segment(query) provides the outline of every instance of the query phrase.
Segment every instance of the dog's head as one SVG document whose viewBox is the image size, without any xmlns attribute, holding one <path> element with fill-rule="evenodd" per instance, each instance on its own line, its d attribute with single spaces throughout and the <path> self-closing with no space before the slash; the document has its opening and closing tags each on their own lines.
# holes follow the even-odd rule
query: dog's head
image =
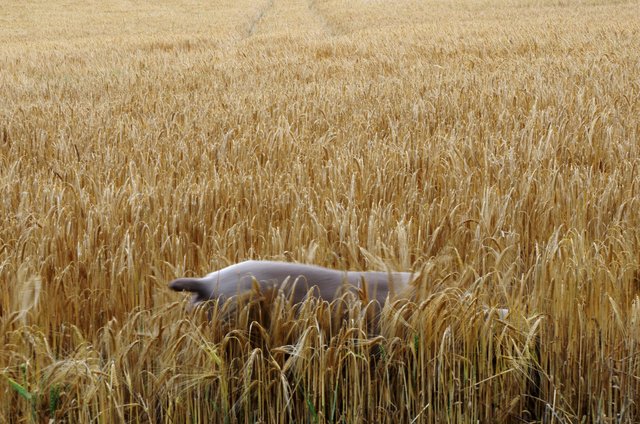
<svg viewBox="0 0 640 424">
<path fill-rule="evenodd" d="M 175 291 L 185 291 L 192 292 L 193 296 L 191 301 L 193 305 L 212 299 L 212 292 L 210 286 L 204 282 L 199 278 L 179 278 L 174 280 L 169 284 L 169 288 Z"/>
</svg>

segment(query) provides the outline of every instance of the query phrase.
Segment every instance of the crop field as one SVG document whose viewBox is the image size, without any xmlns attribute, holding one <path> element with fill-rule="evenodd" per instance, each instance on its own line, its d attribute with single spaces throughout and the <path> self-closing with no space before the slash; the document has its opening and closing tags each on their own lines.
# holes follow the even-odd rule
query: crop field
<svg viewBox="0 0 640 424">
<path fill-rule="evenodd" d="M 640 419 L 640 1 L 560 0 L 66 0 L 4 0 L 0 6 L 0 423 L 447 423 L 639 423 Z M 187 297 L 166 288 L 175 277 L 199 276 L 249 258 L 302 262 L 346 270 L 414 271 L 418 276 L 410 293 L 376 311 L 363 294 L 329 302 L 311 298 L 292 306 L 282 294 L 255 292 L 236 301 L 188 311 Z"/>
</svg>

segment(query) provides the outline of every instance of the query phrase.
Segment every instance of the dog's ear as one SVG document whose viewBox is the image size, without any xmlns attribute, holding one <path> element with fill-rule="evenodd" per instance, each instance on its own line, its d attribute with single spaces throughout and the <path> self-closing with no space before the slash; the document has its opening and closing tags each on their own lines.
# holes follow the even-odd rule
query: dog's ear
<svg viewBox="0 0 640 424">
<path fill-rule="evenodd" d="M 199 278 L 180 278 L 175 280 L 174 280 L 169 284 L 169 288 L 175 291 L 187 291 L 192 292 L 196 295 L 194 298 L 194 302 L 205 301 L 211 299 L 211 290 L 209 286 Z"/>
</svg>

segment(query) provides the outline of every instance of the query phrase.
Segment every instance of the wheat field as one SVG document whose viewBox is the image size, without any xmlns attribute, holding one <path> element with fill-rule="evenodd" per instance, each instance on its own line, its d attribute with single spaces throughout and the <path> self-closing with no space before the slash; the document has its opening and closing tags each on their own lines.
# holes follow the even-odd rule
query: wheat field
<svg viewBox="0 0 640 424">
<path fill-rule="evenodd" d="M 198 0 L 124 1 L 4 0 L 0 14 L 0 423 L 218 422 L 223 423 L 465 423 L 477 422 L 630 423 L 640 419 L 640 1 L 584 0 Z M 411 270 L 419 273 L 413 297 L 386 305 L 377 320 L 369 304 L 355 298 L 290 305 L 283 297 L 257 293 L 238 302 L 187 312 L 185 297 L 169 291 L 166 283 L 175 277 L 200 275 L 249 258 L 286 260 L 354 270 Z"/>
</svg>

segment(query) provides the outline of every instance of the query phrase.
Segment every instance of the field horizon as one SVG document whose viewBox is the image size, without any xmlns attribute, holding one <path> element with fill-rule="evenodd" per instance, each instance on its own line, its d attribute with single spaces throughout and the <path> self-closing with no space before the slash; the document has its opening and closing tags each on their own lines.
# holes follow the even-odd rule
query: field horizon
<svg viewBox="0 0 640 424">
<path fill-rule="evenodd" d="M 297 0 L 27 1 L 7 0 L 0 14 L 0 422 L 119 422 L 410 423 L 471 422 L 631 423 L 640 421 L 640 89 L 640 2 L 592 0 Z M 352 296 L 330 304 L 313 298 L 295 306 L 260 292 L 239 302 L 188 312 L 186 297 L 168 290 L 167 283 L 176 277 L 199 276 L 247 259 L 265 259 L 314 264 L 342 270 L 413 271 L 420 274 L 411 298 L 386 304 L 377 320 L 374 309 Z"/>
</svg>

